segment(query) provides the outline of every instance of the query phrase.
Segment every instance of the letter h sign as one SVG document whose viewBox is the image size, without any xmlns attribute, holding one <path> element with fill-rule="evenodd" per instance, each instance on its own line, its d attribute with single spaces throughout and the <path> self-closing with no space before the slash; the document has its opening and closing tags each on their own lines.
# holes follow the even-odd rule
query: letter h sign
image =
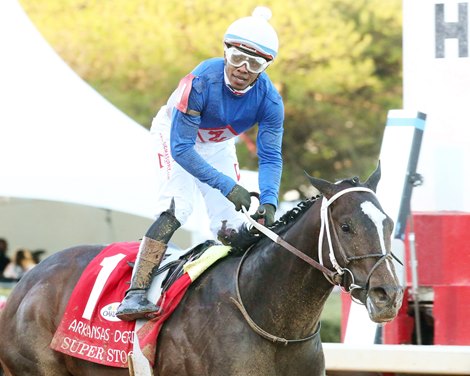
<svg viewBox="0 0 470 376">
<path fill-rule="evenodd" d="M 468 3 L 458 3 L 458 22 L 445 22 L 444 4 L 435 4 L 435 58 L 445 58 L 445 39 L 458 38 L 458 44 L 459 58 L 468 57 Z"/>
</svg>

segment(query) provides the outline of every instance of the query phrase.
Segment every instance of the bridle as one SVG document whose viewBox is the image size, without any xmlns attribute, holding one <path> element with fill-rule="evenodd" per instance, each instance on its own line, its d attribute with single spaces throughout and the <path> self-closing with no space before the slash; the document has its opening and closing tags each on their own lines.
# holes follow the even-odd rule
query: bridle
<svg viewBox="0 0 470 376">
<path fill-rule="evenodd" d="M 331 219 L 329 207 L 334 201 L 343 195 L 350 192 L 367 192 L 372 193 L 375 197 L 375 192 L 370 189 L 362 187 L 353 187 L 342 190 L 328 199 L 323 196 L 321 210 L 321 224 L 318 245 L 318 256 L 320 264 L 323 265 L 323 259 L 322 248 L 325 232 L 329 250 L 329 260 L 339 276 L 343 276 L 347 271 L 352 281 L 349 285 L 347 290 L 341 285 L 342 277 L 340 284 L 328 274 L 323 273 L 326 279 L 331 283 L 335 285 L 339 285 L 343 290 L 351 295 L 351 299 L 357 303 L 364 304 L 352 295 L 353 290 L 363 290 L 367 291 L 370 279 L 373 273 L 381 263 L 392 259 L 391 251 L 387 250 L 385 254 L 383 252 L 357 256 L 348 256 L 344 250 L 339 239 L 336 229 Z M 350 269 L 341 267 L 337 261 L 334 250 L 330 228 L 332 229 L 333 235 L 336 241 L 338 251 L 345 265 L 347 265 L 352 261 L 357 260 L 361 260 L 369 258 L 379 258 L 369 272 L 364 287 L 355 283 L 354 275 Z"/>
<path fill-rule="evenodd" d="M 318 270 L 322 272 L 327 280 L 334 285 L 340 286 L 343 290 L 351 295 L 351 299 L 360 304 L 364 304 L 352 295 L 353 290 L 363 290 L 367 291 L 370 279 L 373 273 L 381 263 L 388 259 L 393 258 L 391 252 L 379 253 L 357 256 L 348 256 L 341 245 L 338 235 L 332 221 L 331 216 L 329 216 L 330 206 L 334 201 L 346 193 L 355 192 L 367 192 L 372 193 L 375 197 L 375 192 L 368 188 L 362 187 L 351 187 L 343 190 L 335 194 L 329 200 L 323 197 L 320 215 L 321 222 L 318 243 L 318 262 L 287 242 L 278 235 L 253 219 L 244 207 L 241 208 L 249 222 L 257 229 L 273 241 L 303 260 Z M 299 339 L 286 339 L 270 334 L 257 325 L 252 319 L 246 310 L 242 301 L 239 286 L 239 279 L 241 267 L 252 246 L 245 253 L 241 259 L 236 274 L 236 285 L 237 299 L 231 298 L 243 315 L 245 319 L 252 329 L 262 337 L 271 341 L 285 344 L 301 342 L 313 339 L 319 334 L 319 326 L 312 334 L 307 337 Z M 347 265 L 352 261 L 356 260 L 360 260 L 373 257 L 378 259 L 369 272 L 364 286 L 356 284 L 354 276 L 351 270 L 345 267 L 341 267 L 337 261 L 336 258 L 332 240 L 333 235 L 343 262 Z M 324 266 L 322 253 L 324 236 L 326 233 L 330 261 L 335 270 L 333 271 Z M 343 288 L 342 283 L 346 271 L 349 274 L 352 280 L 347 290 Z M 331 227 L 333 234 L 330 232 Z"/>
</svg>

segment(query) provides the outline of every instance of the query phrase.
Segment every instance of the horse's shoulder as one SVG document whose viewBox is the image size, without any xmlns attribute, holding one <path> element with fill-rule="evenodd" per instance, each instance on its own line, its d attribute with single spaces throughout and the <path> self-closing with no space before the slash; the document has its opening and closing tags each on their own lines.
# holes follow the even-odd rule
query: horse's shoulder
<svg viewBox="0 0 470 376">
<path fill-rule="evenodd" d="M 225 294 L 229 291 L 235 292 L 235 281 L 236 273 L 241 257 L 237 256 L 229 255 L 217 261 L 212 265 L 195 281 L 191 284 L 188 296 L 196 293 L 206 295 L 206 294 L 213 295 Z"/>
</svg>

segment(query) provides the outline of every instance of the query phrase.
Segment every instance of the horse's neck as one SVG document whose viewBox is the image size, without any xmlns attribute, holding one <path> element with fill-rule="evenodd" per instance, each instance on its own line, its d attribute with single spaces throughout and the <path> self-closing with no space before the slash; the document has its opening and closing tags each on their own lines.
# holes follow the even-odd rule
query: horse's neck
<svg viewBox="0 0 470 376">
<path fill-rule="evenodd" d="M 265 246 L 266 242 L 252 252 L 242 270 L 241 293 L 249 310 L 254 310 L 256 318 L 261 326 L 266 325 L 274 326 L 273 330 L 285 330 L 289 336 L 300 336 L 305 335 L 312 331 L 316 326 L 325 303 L 332 289 L 331 285 L 320 272 L 282 247 L 274 243 Z M 289 230 L 286 234 L 285 240 L 305 252 L 310 249 L 309 256 L 313 257 L 311 250 L 316 248 L 317 239 L 312 237 L 311 223 L 309 228 L 298 226 Z"/>
</svg>

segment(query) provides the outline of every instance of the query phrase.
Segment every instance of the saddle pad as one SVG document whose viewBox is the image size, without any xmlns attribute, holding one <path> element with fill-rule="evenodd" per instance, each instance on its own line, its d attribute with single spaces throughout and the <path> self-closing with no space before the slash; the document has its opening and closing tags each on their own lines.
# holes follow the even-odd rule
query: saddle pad
<svg viewBox="0 0 470 376">
<path fill-rule="evenodd" d="M 109 366 L 120 367 L 127 367 L 129 353 L 132 349 L 135 323 L 122 321 L 115 316 L 115 312 L 129 286 L 132 271 L 127 262 L 134 262 L 139 248 L 140 242 L 130 242 L 128 243 L 114 243 L 106 247 L 92 260 L 83 273 L 73 291 L 59 326 L 52 340 L 50 347 L 55 350 L 74 357 Z"/>
<path fill-rule="evenodd" d="M 135 261 L 140 243 L 136 242 L 112 243 L 104 249 L 92 260 L 83 273 L 73 291 L 59 326 L 50 345 L 52 349 L 74 357 L 109 366 L 127 368 L 129 357 L 136 345 L 141 348 L 143 353 L 153 366 L 155 360 L 156 342 L 161 327 L 177 306 L 192 281 L 217 260 L 228 254 L 230 247 L 222 246 L 212 246 L 200 258 L 184 266 L 185 273 L 161 296 L 148 293 L 162 307 L 160 315 L 149 321 L 141 320 L 136 328 L 136 322 L 121 321 L 114 315 L 129 286 L 132 270 L 127 263 Z M 135 332 L 137 332 L 138 342 L 134 344 Z M 155 282 L 150 289 L 155 291 Z"/>
</svg>

